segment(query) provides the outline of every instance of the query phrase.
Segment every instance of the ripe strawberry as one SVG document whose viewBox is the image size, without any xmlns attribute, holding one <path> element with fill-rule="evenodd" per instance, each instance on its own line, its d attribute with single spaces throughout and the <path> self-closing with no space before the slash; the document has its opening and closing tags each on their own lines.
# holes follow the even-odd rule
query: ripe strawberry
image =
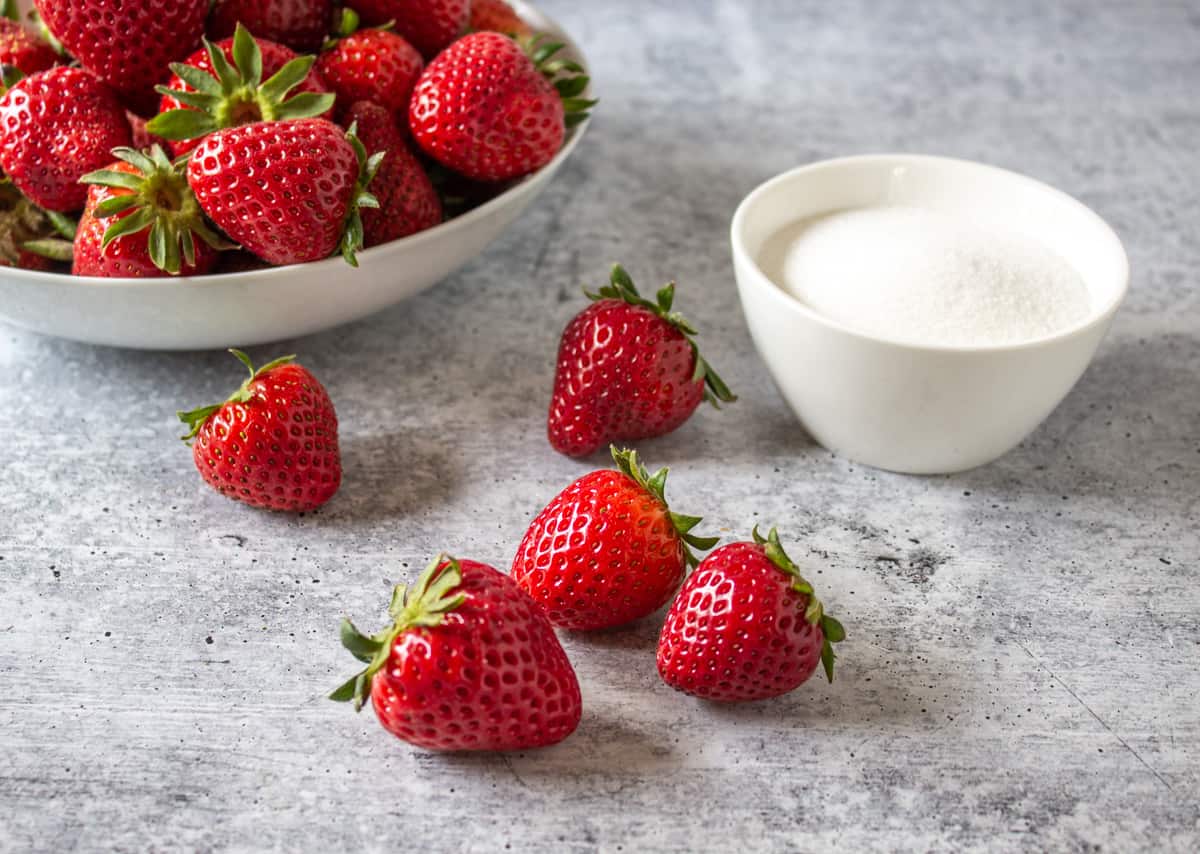
<svg viewBox="0 0 1200 854">
<path fill-rule="evenodd" d="M 382 29 L 358 29 L 358 16 L 353 10 L 345 9 L 338 37 L 318 58 L 317 69 L 337 96 L 339 105 L 344 106 L 359 101 L 372 101 L 383 106 L 393 113 L 407 117 L 407 109 L 413 88 L 424 66 L 420 53 L 396 33 Z"/>
<path fill-rule="evenodd" d="M 365 189 L 378 169 L 383 153 L 368 156 L 355 135 L 324 119 L 260 122 L 210 133 L 191 154 L 187 178 L 205 212 L 225 233 L 257 256 L 276 265 L 298 264 L 326 258 L 339 248 L 347 262 L 357 267 L 355 253 L 364 243 L 360 208 L 378 207 L 378 200 Z"/>
<path fill-rule="evenodd" d="M 64 215 L 45 211 L 35 205 L 22 195 L 8 179 L 0 179 L 0 267 L 4 267 L 43 271 L 52 269 L 55 261 L 70 261 L 75 223 Z"/>
<path fill-rule="evenodd" d="M 820 660 L 831 682 L 835 656 L 831 645 L 844 639 L 845 633 L 839 621 L 824 613 L 823 606 L 781 546 L 775 528 L 764 540 L 755 528 L 752 542 L 731 543 L 709 554 L 683 585 L 669 612 L 661 634 L 657 654 L 658 671 L 665 682 L 676 689 L 706 699 L 722 701 L 758 700 L 785 694 L 809 679 Z"/>
<path fill-rule="evenodd" d="M 200 41 L 210 0 L 139 0 L 135 2 L 83 2 L 78 0 L 33 0 L 49 30 L 82 65 L 124 95 L 136 95 L 148 91 L 165 77 L 168 63 L 190 53 Z"/>
<path fill-rule="evenodd" d="M 194 463 L 207 483 L 226 496 L 260 508 L 300 512 L 312 510 L 328 502 L 340 485 L 342 473 L 338 440 L 338 422 L 334 407 L 325 389 L 309 371 L 293 361 L 295 356 L 281 357 L 256 370 L 245 352 L 230 350 L 250 370 L 250 377 L 224 403 L 177 414 L 191 428 L 184 440 L 193 440 Z"/>
<path fill-rule="evenodd" d="M 93 75 L 79 68 L 56 67 L 37 73 L 14 84 L 0 100 L 0 166 L 18 188 L 39 207 L 54 211 L 71 211 L 83 207 L 87 189 L 78 181 L 83 175 L 110 163 L 112 149 L 130 144 L 130 130 L 123 108 L 112 90 Z"/>
<path fill-rule="evenodd" d="M 664 496 L 667 468 L 650 475 L 638 460 L 637 451 L 611 449 L 618 470 L 597 470 L 575 481 L 552 500 L 533 521 L 519 547 L 511 569 L 512 578 L 544 608 L 553 624 L 566 629 L 587 630 L 618 626 L 646 616 L 666 603 L 682 581 L 687 567 L 697 565 L 690 546 L 706 551 L 719 540 L 689 533 L 702 519 L 670 512 Z"/>
<path fill-rule="evenodd" d="M 184 161 L 169 161 L 160 146 L 154 145 L 148 154 L 131 148 L 116 148 L 112 154 L 119 159 L 104 170 L 85 175 L 81 180 L 91 186 L 75 240 L 73 274 L 84 276 L 113 277 L 160 277 L 166 275 L 191 275 L 208 272 L 215 265 L 217 249 L 231 248 L 205 223 L 203 213 L 186 179 Z"/>
<path fill-rule="evenodd" d="M 369 190 L 379 202 L 379 207 L 361 211 L 365 246 L 374 246 L 430 228 L 442 222 L 443 216 L 441 201 L 431 181 L 396 125 L 389 110 L 373 102 L 361 101 L 353 104 L 345 112 L 344 121 L 357 126 L 357 135 L 368 153 L 386 152 Z"/>
<path fill-rule="evenodd" d="M 59 63 L 60 57 L 50 44 L 46 42 L 30 29 L 21 23 L 19 11 L 15 0 L 4 0 L 0 10 L 0 65 L 14 67 L 24 75 L 28 75 L 45 70 Z"/>
<path fill-rule="evenodd" d="M 524 36 L 532 34 L 532 30 L 505 0 L 471 0 L 469 27 L 470 31 L 492 31 L 514 36 Z"/>
<path fill-rule="evenodd" d="M 303 53 L 310 53 L 319 50 L 331 27 L 333 16 L 333 0 L 216 0 L 208 22 L 208 37 L 214 41 L 232 36 L 239 22 L 262 39 L 273 41 Z"/>
<path fill-rule="evenodd" d="M 232 39 L 213 44 L 208 42 L 184 62 L 170 65 L 174 75 L 168 85 L 156 87 L 162 95 L 161 112 L 146 125 L 149 132 L 172 141 L 172 151 L 177 156 L 193 150 L 203 137 L 217 130 L 265 121 L 277 121 L 315 116 L 328 117 L 335 98 L 319 73 L 313 69 L 315 56 L 298 57 L 289 49 L 273 42 L 253 38 L 245 28 L 239 25 Z"/>
<path fill-rule="evenodd" d="M 536 171 L 550 161 L 562 146 L 566 128 L 584 120 L 593 101 L 579 97 L 589 82 L 575 62 L 551 59 L 564 45 L 531 43 L 532 59 L 512 37 L 484 31 L 460 38 L 429 64 L 417 82 L 410 105 L 409 120 L 414 138 L 431 157 L 451 169 L 476 180 L 503 181 Z M 571 75 L 555 80 L 562 71 Z"/>
<path fill-rule="evenodd" d="M 642 298 L 622 266 L 613 266 L 610 285 L 587 297 L 595 301 L 570 322 L 562 334 L 548 422 L 548 438 L 554 449 L 569 456 L 586 456 L 609 442 L 634 440 L 663 435 L 681 426 L 705 398 L 715 405 L 737 399 L 701 355 L 691 337 L 697 332 L 672 308 L 674 282 L 659 290 L 655 303 Z"/>
<path fill-rule="evenodd" d="M 368 667 L 333 692 L 330 699 L 354 702 L 358 711 L 369 696 L 379 721 L 390 733 L 417 746 L 435 750 L 515 750 L 548 746 L 562 741 L 577 728 L 583 707 L 575 672 L 544 614 L 507 576 L 484 564 L 440 555 L 433 560 L 412 587 L 396 586 L 389 609 L 393 624 L 372 637 L 363 636 L 347 619 L 341 625 L 342 644 Z"/>
<path fill-rule="evenodd" d="M 370 26 L 381 26 L 392 21 L 396 31 L 415 47 L 427 58 L 431 58 L 449 45 L 463 32 L 468 22 L 470 0 L 346 0 L 345 4 L 360 14 L 363 21 Z"/>
</svg>

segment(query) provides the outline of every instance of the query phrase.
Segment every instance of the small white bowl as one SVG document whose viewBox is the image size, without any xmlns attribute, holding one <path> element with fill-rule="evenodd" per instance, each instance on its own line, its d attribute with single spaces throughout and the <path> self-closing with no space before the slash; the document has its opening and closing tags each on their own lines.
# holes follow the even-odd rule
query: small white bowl
<svg viewBox="0 0 1200 854">
<path fill-rule="evenodd" d="M 0 319 L 37 332 L 89 343 L 141 349 L 182 350 L 247 346 L 313 333 L 365 317 L 432 286 L 479 255 L 535 199 L 579 143 L 588 122 L 571 131 L 562 149 L 548 165 L 479 207 L 431 229 L 359 253 L 360 268 L 351 268 L 339 257 L 308 264 L 210 276 L 149 279 L 99 279 L 0 267 Z M 587 67 L 578 48 L 553 21 L 526 3 L 513 3 L 526 21 L 565 44 L 567 52 Z"/>
<path fill-rule="evenodd" d="M 970 469 L 1000 457 L 1033 431 L 1063 399 L 1087 367 L 1127 290 L 1129 265 L 1119 238 L 1101 218 L 1075 199 L 1033 179 L 990 166 L 940 157 L 882 154 L 826 160 L 783 173 L 752 191 L 737 209 L 730 227 L 734 266 L 743 309 L 756 346 L 780 390 L 808 433 L 823 446 L 861 463 L 893 471 L 920 474 L 948 473 Z M 1039 240 L 1078 270 L 1089 293 L 1091 309 L 1085 321 L 1053 335 L 1016 345 L 967 347 L 913 345 L 864 334 L 819 315 L 771 281 L 758 264 L 766 241 L 777 231 L 801 219 L 839 210 L 887 204 L 924 206 L 990 222 Z"/>
</svg>

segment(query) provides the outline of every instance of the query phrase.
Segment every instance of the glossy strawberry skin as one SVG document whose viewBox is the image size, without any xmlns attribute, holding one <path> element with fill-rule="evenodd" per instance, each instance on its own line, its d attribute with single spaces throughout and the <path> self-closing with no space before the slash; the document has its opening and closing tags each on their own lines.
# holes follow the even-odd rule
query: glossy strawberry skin
<svg viewBox="0 0 1200 854">
<path fill-rule="evenodd" d="M 332 26 L 334 0 L 216 0 L 208 22 L 208 37 L 214 41 L 232 36 L 239 21 L 256 37 L 279 43 L 302 53 L 315 53 L 322 45 Z"/>
<path fill-rule="evenodd" d="M 228 402 L 206 420 L 196 436 L 192 451 L 195 465 L 207 483 L 226 496 L 263 509 L 299 512 L 310 511 L 326 503 L 337 492 L 342 476 L 338 438 L 338 419 L 326 390 L 307 369 L 293 362 L 263 372 L 250 382 L 251 398 L 245 402 Z"/>
<path fill-rule="evenodd" d="M 283 45 L 265 39 L 254 38 L 262 54 L 263 80 L 267 80 L 298 54 Z M 310 93 L 326 93 L 332 91 L 320 73 L 315 68 L 292 90 L 291 94 Z M 188 57 L 183 63 L 213 74 L 211 59 L 206 50 L 202 48 Z M 170 146 L 174 156 L 179 157 L 194 149 L 201 139 L 171 141 Z M 173 96 L 163 94 L 158 110 L 164 113 L 173 109 L 193 109 L 176 100 Z M 172 75 L 166 87 L 174 90 L 193 91 L 191 87 L 176 75 Z M 216 43 L 228 60 L 233 63 L 232 38 Z M 325 113 L 322 118 L 330 118 L 330 113 Z M 250 118 L 248 124 L 255 120 Z"/>
<path fill-rule="evenodd" d="M 331 48 L 320 55 L 316 68 L 337 97 L 339 106 L 365 100 L 377 103 L 398 115 L 405 116 L 411 94 L 424 65 L 421 54 L 399 35 L 386 30 L 364 29 L 339 39 Z"/>
<path fill-rule="evenodd" d="M 379 201 L 380 208 L 362 210 L 366 247 L 378 245 L 439 225 L 443 218 L 442 205 L 435 188 L 398 128 L 388 110 L 373 102 L 361 101 L 353 104 L 345 112 L 343 124 L 357 124 L 357 133 L 369 154 L 386 151 L 386 156 L 369 188 Z"/>
<path fill-rule="evenodd" d="M 200 43 L 210 0 L 140 0 L 136 2 L 80 2 L 76 0 L 34 0 L 44 22 L 63 45 L 84 67 L 123 93 L 136 95 L 147 92 L 166 77 L 168 64 L 186 55 Z"/>
<path fill-rule="evenodd" d="M 354 193 L 359 171 L 358 160 L 341 127 L 322 119 L 303 119 L 294 121 L 264 122 L 221 130 L 206 136 L 193 152 L 188 165 L 188 181 L 206 214 L 235 241 L 265 261 L 278 265 L 304 263 L 329 257 L 338 246 Z"/>
<path fill-rule="evenodd" d="M 468 22 L 470 0 L 347 0 L 346 4 L 360 14 L 364 24 L 377 27 L 393 21 L 395 30 L 427 58 L 431 58 L 452 43 L 464 30 Z"/>
<path fill-rule="evenodd" d="M 93 75 L 79 68 L 55 67 L 18 81 L 0 100 L 0 166 L 26 196 L 45 209 L 62 212 L 81 209 L 88 189 L 78 181 L 84 174 L 107 165 L 112 159 L 112 148 L 130 145 L 131 135 L 124 109 L 111 89 Z"/>
<path fill-rule="evenodd" d="M 513 35 L 528 35 L 532 30 L 505 0 L 471 0 L 469 29 L 473 31 L 490 31 Z"/>
<path fill-rule="evenodd" d="M 79 276 L 103 277 L 157 278 L 171 275 L 156 267 L 150 257 L 148 246 L 149 229 L 116 238 L 106 249 L 102 248 L 103 235 L 111 224 L 132 214 L 132 210 L 121 212 L 111 217 L 95 217 L 94 208 L 111 197 L 132 194 L 130 190 L 91 184 L 88 188 L 87 201 L 77 229 L 74 245 L 72 273 Z M 195 265 L 183 265 L 180 275 L 194 275 L 209 272 L 215 264 L 217 253 L 197 237 L 195 241 Z M 117 161 L 108 165 L 106 169 L 137 175 L 138 171 L 126 162 Z"/>
<path fill-rule="evenodd" d="M 371 702 L 381 723 L 391 733 L 408 742 L 432 750 L 517 750 L 547 746 L 563 740 L 576 729 L 583 710 L 577 677 L 546 616 L 509 577 L 484 564 L 461 559 L 463 603 L 447 613 L 437 627 L 408 629 L 396 637 L 387 663 L 371 682 Z"/>
<path fill-rule="evenodd" d="M 410 104 L 409 123 L 415 140 L 431 157 L 450 169 L 477 181 L 502 181 L 528 174 L 547 164 L 561 148 L 565 134 L 564 107 L 558 93 L 514 40 L 498 33 L 475 33 L 458 40 L 429 64 L 416 84 Z"/>
<path fill-rule="evenodd" d="M 709 700 L 730 702 L 766 699 L 787 693 L 810 678 L 820 661 L 824 636 L 821 627 L 804 619 L 809 597 L 793 589 L 791 579 L 769 560 L 762 545 L 749 542 L 728 544 L 710 553 L 687 579 L 669 611 L 660 638 L 657 655 L 658 671 L 665 682 L 680 691 Z"/>
<path fill-rule="evenodd" d="M 22 24 L 5 18 L 0 18 L 0 64 L 14 66 L 27 76 L 50 68 L 59 63 L 59 57 L 50 46 Z"/>
<path fill-rule="evenodd" d="M 705 398 L 704 379 L 695 379 L 696 354 L 684 333 L 648 309 L 612 298 L 593 302 L 569 323 L 561 338 L 548 424 L 548 438 L 554 449 L 569 456 L 586 456 L 611 443 L 661 436 L 682 426 Z"/>
<path fill-rule="evenodd" d="M 591 630 L 621 625 L 648 615 L 664 605 L 682 581 L 686 568 L 684 543 L 669 519 L 667 507 L 630 477 L 619 471 L 600 470 L 581 477 L 556 496 L 534 520 L 519 547 L 510 572 L 519 585 L 545 609 L 552 623 L 562 629 Z"/>
</svg>

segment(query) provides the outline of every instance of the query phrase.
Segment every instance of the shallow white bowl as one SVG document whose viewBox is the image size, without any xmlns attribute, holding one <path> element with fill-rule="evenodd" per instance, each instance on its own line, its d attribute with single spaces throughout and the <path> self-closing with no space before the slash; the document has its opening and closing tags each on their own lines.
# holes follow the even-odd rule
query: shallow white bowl
<svg viewBox="0 0 1200 854">
<path fill-rule="evenodd" d="M 1095 213 L 1064 193 L 1019 174 L 980 164 L 939 157 L 887 154 L 827 160 L 789 171 L 761 185 L 746 197 L 733 217 L 731 236 L 735 273 L 744 312 L 756 346 L 783 395 L 809 434 L 824 446 L 851 459 L 882 469 L 918 474 L 947 473 L 969 469 L 994 460 L 1018 444 L 1058 405 L 1085 370 L 1126 292 L 1130 271 L 1120 239 Z M 872 337 L 821 316 L 771 282 L 758 263 L 766 241 L 778 230 L 801 219 L 839 210 L 883 204 L 907 204 L 954 211 L 1022 233 L 1042 242 L 1076 268 L 1088 289 L 1092 309 L 1084 322 L 1054 335 L 1017 345 L 982 347 L 923 346 Z"/>
<path fill-rule="evenodd" d="M 144 349 L 184 350 L 246 346 L 312 333 L 365 317 L 432 286 L 479 255 L 535 199 L 579 143 L 588 122 L 571 131 L 562 149 L 547 166 L 479 207 L 427 231 L 358 253 L 360 268 L 351 268 L 339 257 L 309 264 L 211 276 L 170 279 L 103 279 L 0 268 L 0 319 L 32 331 L 89 343 Z M 564 42 L 574 57 L 587 67 L 578 48 L 554 22 L 526 3 L 514 3 L 526 21 Z"/>
</svg>

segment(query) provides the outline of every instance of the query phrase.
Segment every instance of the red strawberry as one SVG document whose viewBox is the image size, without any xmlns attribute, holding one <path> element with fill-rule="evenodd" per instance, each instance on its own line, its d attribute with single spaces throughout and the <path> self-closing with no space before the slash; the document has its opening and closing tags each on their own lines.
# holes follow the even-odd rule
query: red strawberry
<svg viewBox="0 0 1200 854">
<path fill-rule="evenodd" d="M 389 609 L 393 624 L 372 637 L 363 636 L 347 619 L 341 625 L 342 644 L 368 667 L 329 695 L 336 701 L 353 701 L 358 711 L 369 696 L 379 721 L 390 733 L 417 746 L 435 750 L 516 750 L 548 746 L 562 741 L 577 728 L 583 705 L 576 675 L 545 614 L 507 576 L 485 564 L 438 555 L 412 587 L 396 586 Z"/>
<path fill-rule="evenodd" d="M 368 156 L 356 137 L 322 118 L 267 122 L 226 129 L 206 136 L 190 156 L 187 178 L 205 212 L 222 230 L 246 249 L 275 265 L 295 264 L 324 259 L 340 248 L 347 263 L 357 266 L 354 253 L 364 245 L 360 208 L 378 206 L 378 202 L 366 189 L 378 168 L 383 154 Z"/>
<path fill-rule="evenodd" d="M 385 29 L 357 29 L 358 15 L 347 8 L 343 14 L 340 36 L 318 59 L 317 69 L 337 96 L 339 105 L 344 106 L 359 101 L 372 101 L 405 118 L 411 93 L 424 64 L 419 52 L 400 36 Z"/>
<path fill-rule="evenodd" d="M 279 43 L 306 54 L 319 50 L 331 27 L 333 16 L 333 0 L 216 0 L 208 24 L 208 37 L 214 40 L 231 37 L 239 22 L 260 38 Z"/>
<path fill-rule="evenodd" d="M 642 298 L 622 266 L 614 265 L 610 285 L 587 297 L 595 301 L 568 324 L 561 337 L 553 394 L 548 419 L 548 437 L 553 448 L 569 456 L 586 456 L 609 442 L 641 439 L 668 434 L 686 421 L 703 400 L 730 402 L 737 399 L 701 355 L 691 337 L 696 331 L 677 313 L 671 311 L 675 284 L 669 284 L 658 292 L 656 303 Z"/>
<path fill-rule="evenodd" d="M 250 370 L 250 377 L 224 403 L 177 414 L 191 429 L 185 440 L 195 439 L 193 450 L 194 463 L 208 484 L 226 496 L 260 508 L 300 512 L 312 510 L 328 502 L 340 485 L 342 474 L 338 441 L 338 420 L 327 391 L 308 370 L 293 361 L 295 356 L 281 357 L 255 370 L 248 356 L 239 350 L 230 350 Z"/>
<path fill-rule="evenodd" d="M 386 152 L 369 190 L 379 202 L 379 208 L 368 208 L 361 211 L 365 246 L 374 246 L 430 228 L 442 222 L 443 214 L 440 199 L 432 183 L 396 125 L 389 111 L 373 102 L 362 101 L 351 104 L 343 121 L 356 125 L 358 137 L 368 153 Z"/>
<path fill-rule="evenodd" d="M 50 44 L 46 42 L 30 29 L 21 23 L 19 12 L 13 0 L 5 0 L 1 10 L 4 16 L 0 18 L 0 65 L 14 67 L 26 76 L 47 69 L 59 63 L 60 57 Z"/>
<path fill-rule="evenodd" d="M 664 681 L 676 689 L 706 699 L 722 701 L 758 700 L 785 694 L 809 679 L 820 660 L 831 682 L 835 657 L 831 643 L 841 642 L 846 635 L 839 621 L 823 612 L 823 606 L 781 546 L 775 528 L 764 540 L 755 528 L 752 542 L 731 543 L 709 554 L 683 585 L 669 612 L 661 634 L 657 654 L 658 669 Z"/>
<path fill-rule="evenodd" d="M 171 150 L 177 156 L 193 150 L 202 137 L 217 130 L 265 121 L 276 121 L 321 115 L 328 118 L 335 98 L 319 73 L 313 69 L 315 56 L 298 57 L 289 49 L 273 42 L 254 38 L 240 24 L 233 38 L 215 44 L 207 43 L 183 63 L 172 64 L 173 77 L 167 86 L 157 88 L 162 95 L 161 113 L 146 125 L 149 132 L 173 141 Z"/>
<path fill-rule="evenodd" d="M 123 108 L 112 90 L 90 73 L 78 68 L 55 67 L 19 81 L 0 99 L 0 167 L 29 199 L 41 207 L 55 211 L 77 210 L 83 206 L 87 190 L 79 181 L 82 175 L 110 163 L 112 149 L 130 144 L 130 130 Z"/>
<path fill-rule="evenodd" d="M 519 547 L 511 569 L 512 578 L 544 608 L 553 624 L 565 629 L 586 630 L 618 626 L 646 616 L 665 604 L 681 583 L 687 567 L 697 564 L 689 545 L 706 551 L 718 540 L 689 533 L 702 519 L 670 512 L 664 496 L 667 468 L 650 476 L 638 459 L 636 451 L 611 449 L 619 470 L 597 470 L 575 481 L 552 500 L 533 521 Z"/>
<path fill-rule="evenodd" d="M 55 261 L 70 261 L 75 222 L 61 214 L 47 212 L 39 208 L 22 195 L 9 180 L 0 180 L 0 267 L 12 267 L 31 270 L 51 270 Z"/>
<path fill-rule="evenodd" d="M 209 272 L 216 262 L 216 249 L 229 248 L 205 222 L 203 213 L 187 182 L 183 163 L 169 161 L 160 146 L 154 145 L 148 154 L 129 148 L 118 148 L 112 153 L 119 159 L 105 170 L 85 175 L 82 180 L 91 186 L 75 240 L 73 274 L 84 276 L 115 277 L 158 277 L 166 275 L 191 275 Z"/>
<path fill-rule="evenodd" d="M 146 128 L 148 120 L 127 109 L 126 116 L 131 129 L 132 147 L 142 151 L 149 151 L 154 144 L 169 149 L 171 143 L 150 133 Z"/>
<path fill-rule="evenodd" d="M 164 79 L 168 63 L 188 54 L 200 42 L 210 0 L 143 0 L 119 2 L 81 2 L 77 0 L 34 0 L 42 19 L 50 31 L 81 64 L 123 94 L 135 95 L 146 92 Z"/>
<path fill-rule="evenodd" d="M 360 14 L 364 22 L 371 26 L 381 26 L 393 21 L 395 30 L 429 59 L 449 45 L 463 32 L 468 22 L 470 0 L 346 0 L 346 4 Z"/>
<path fill-rule="evenodd" d="M 534 172 L 549 162 L 562 147 L 566 128 L 587 118 L 586 110 L 596 102 L 579 97 L 589 82 L 575 62 L 551 59 L 564 45 L 532 43 L 533 58 L 513 39 L 494 32 L 473 33 L 455 42 L 429 64 L 417 82 L 410 105 L 409 120 L 413 136 L 428 154 L 448 168 L 476 180 L 501 181 Z M 573 75 L 554 80 L 563 71 Z"/>
<path fill-rule="evenodd" d="M 516 36 L 524 36 L 532 33 L 531 29 L 505 0 L 471 0 L 469 29 L 473 31 L 491 31 Z"/>
</svg>

